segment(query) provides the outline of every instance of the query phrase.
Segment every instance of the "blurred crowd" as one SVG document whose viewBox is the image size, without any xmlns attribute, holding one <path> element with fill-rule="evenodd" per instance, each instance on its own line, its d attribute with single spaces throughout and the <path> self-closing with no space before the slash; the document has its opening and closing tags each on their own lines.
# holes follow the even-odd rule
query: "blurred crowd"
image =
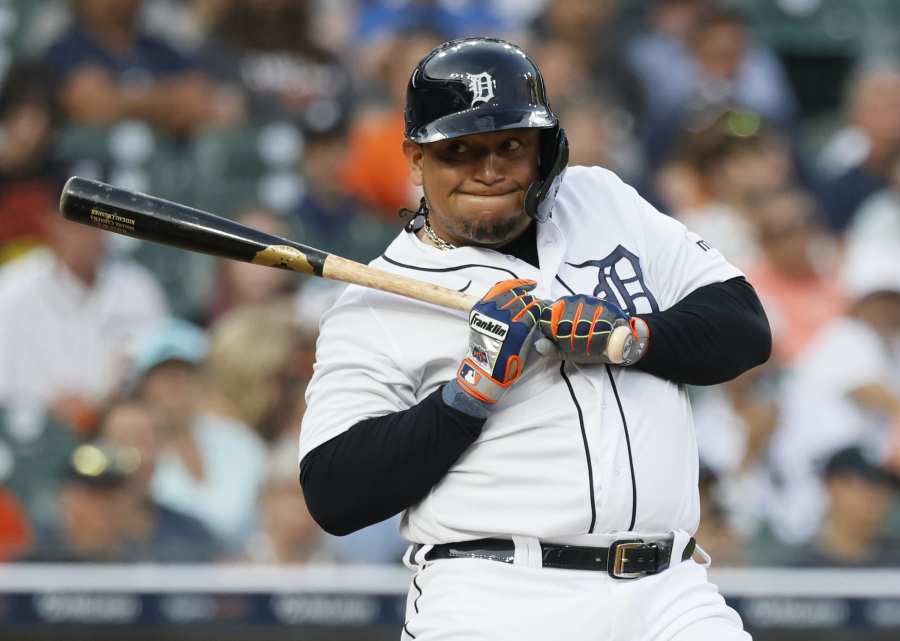
<svg viewBox="0 0 900 641">
<path fill-rule="evenodd" d="M 691 389 L 700 451 L 703 515 L 697 538 L 718 564 L 900 566 L 900 52 L 893 43 L 864 31 L 845 65 L 825 64 L 809 77 L 766 37 L 758 22 L 760 6 L 785 10 L 784 20 L 798 26 L 829 2 L 734 2 L 707 0 L 8 0 L 0 3 L 0 560 L 87 562 L 398 562 L 403 548 L 394 519 L 342 539 L 323 534 L 309 516 L 298 488 L 297 435 L 313 363 L 318 320 L 339 290 L 323 281 L 127 239 L 67 222 L 55 212 L 64 178 L 76 174 L 171 198 L 356 260 L 371 261 L 403 227 L 402 210 L 418 203 L 400 149 L 405 88 L 411 68 L 433 45 L 461 35 L 498 35 L 518 42 L 537 59 L 572 145 L 572 164 L 601 165 L 621 175 L 663 211 L 681 220 L 749 275 L 767 309 L 775 340 L 772 361 L 721 387 Z M 833 89 L 834 104 L 816 104 L 823 95 L 821 84 Z"/>
</svg>

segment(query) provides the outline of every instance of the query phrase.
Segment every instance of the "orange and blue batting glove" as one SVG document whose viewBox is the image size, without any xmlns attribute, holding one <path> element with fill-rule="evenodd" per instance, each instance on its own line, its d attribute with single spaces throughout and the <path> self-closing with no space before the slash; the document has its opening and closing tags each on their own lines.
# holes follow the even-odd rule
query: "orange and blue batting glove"
<svg viewBox="0 0 900 641">
<path fill-rule="evenodd" d="M 558 350 L 563 359 L 579 363 L 604 363 L 624 366 L 633 365 L 647 352 L 650 340 L 650 331 L 646 321 L 636 316 L 630 316 L 616 305 L 598 298 L 584 295 L 575 295 L 560 298 L 552 302 L 544 302 L 539 325 L 542 333 Z"/>
<path fill-rule="evenodd" d="M 541 301 L 530 294 L 536 285 L 535 281 L 518 279 L 498 282 L 472 308 L 469 315 L 469 348 L 457 371 L 456 377 L 444 386 L 442 393 L 445 403 L 473 416 L 486 417 L 494 406 L 522 374 L 527 354 L 538 335 L 537 327 L 540 317 Z"/>
</svg>

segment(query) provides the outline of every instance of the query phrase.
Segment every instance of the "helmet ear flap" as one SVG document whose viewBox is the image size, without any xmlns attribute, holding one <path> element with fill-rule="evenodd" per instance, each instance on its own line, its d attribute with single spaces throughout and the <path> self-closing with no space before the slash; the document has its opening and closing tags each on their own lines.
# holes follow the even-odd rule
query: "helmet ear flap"
<svg viewBox="0 0 900 641">
<path fill-rule="evenodd" d="M 550 218 L 555 198 L 568 162 L 569 154 L 568 141 L 564 130 L 560 127 L 541 131 L 539 159 L 539 178 L 529 186 L 524 199 L 524 209 L 527 214 L 539 222 L 543 222 Z"/>
</svg>

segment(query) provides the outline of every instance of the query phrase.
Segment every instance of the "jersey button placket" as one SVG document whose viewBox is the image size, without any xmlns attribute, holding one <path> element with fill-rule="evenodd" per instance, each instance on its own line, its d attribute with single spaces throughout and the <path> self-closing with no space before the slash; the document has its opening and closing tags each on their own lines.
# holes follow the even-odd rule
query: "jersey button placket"
<svg viewBox="0 0 900 641">
<path fill-rule="evenodd" d="M 566 363 L 565 370 L 581 409 L 584 432 L 585 448 L 585 456 L 590 458 L 584 462 L 589 469 L 593 501 L 593 511 L 592 527 L 587 531 L 592 532 L 598 531 L 598 520 L 604 516 L 600 506 L 604 502 L 601 493 L 602 486 L 601 477 L 604 473 L 603 464 L 599 456 L 603 448 L 598 431 L 601 427 L 600 418 L 603 414 L 603 404 L 602 381 L 598 383 L 577 364 Z"/>
<path fill-rule="evenodd" d="M 578 376 L 586 381 L 591 390 L 593 406 L 597 411 L 585 416 L 587 435 L 591 449 L 594 471 L 595 500 L 599 523 L 595 529 L 599 531 L 610 525 L 615 525 L 619 518 L 614 502 L 610 503 L 609 498 L 603 489 L 618 488 L 622 483 L 619 477 L 620 468 L 614 456 L 616 436 L 608 430 L 615 429 L 616 423 L 611 423 L 608 399 L 608 385 L 604 376 L 599 375 L 605 370 L 600 366 L 581 366 Z"/>
</svg>

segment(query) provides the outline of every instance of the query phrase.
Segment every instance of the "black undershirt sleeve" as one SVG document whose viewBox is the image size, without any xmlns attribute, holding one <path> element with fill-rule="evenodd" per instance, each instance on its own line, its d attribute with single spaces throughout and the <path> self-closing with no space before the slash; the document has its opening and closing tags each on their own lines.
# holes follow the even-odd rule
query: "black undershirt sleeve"
<svg viewBox="0 0 900 641">
<path fill-rule="evenodd" d="M 650 326 L 650 344 L 647 354 L 633 367 L 673 382 L 694 385 L 713 385 L 732 379 L 745 371 L 766 361 L 771 354 L 772 340 L 769 324 L 762 306 L 752 286 L 743 276 L 699 288 L 667 310 L 649 314 L 638 314 Z"/>
<path fill-rule="evenodd" d="M 361 421 L 342 434 L 310 451 L 301 462 L 300 481 L 309 511 L 318 524 L 330 534 L 344 535 L 389 518 L 421 500 L 446 473 L 459 457 L 479 436 L 485 419 L 472 417 L 444 404 L 440 388 L 415 406 L 405 410 Z"/>
</svg>

